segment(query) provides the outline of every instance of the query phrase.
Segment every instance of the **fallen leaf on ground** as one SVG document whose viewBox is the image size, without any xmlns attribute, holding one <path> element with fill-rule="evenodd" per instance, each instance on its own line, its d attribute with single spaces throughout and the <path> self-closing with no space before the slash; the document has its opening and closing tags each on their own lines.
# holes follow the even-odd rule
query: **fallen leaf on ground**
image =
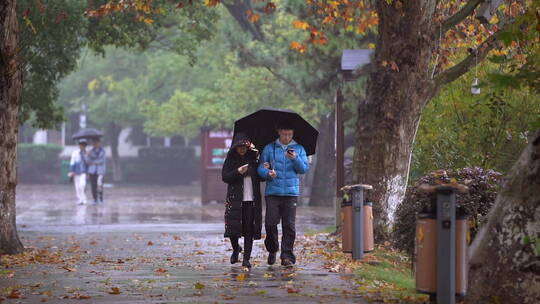
<svg viewBox="0 0 540 304">
<path fill-rule="evenodd" d="M 78 271 L 74 268 L 66 266 L 63 266 L 62 268 L 70 272 L 75 272 Z"/>
<path fill-rule="evenodd" d="M 288 293 L 299 293 L 300 291 L 299 289 L 292 287 L 288 287 L 287 290 Z"/>
<path fill-rule="evenodd" d="M 199 282 L 197 282 L 194 284 L 194 288 L 200 290 L 205 288 L 205 285 Z"/>
<path fill-rule="evenodd" d="M 229 295 L 221 295 L 221 297 L 225 300 L 231 300 L 235 299 L 235 296 Z"/>
<path fill-rule="evenodd" d="M 153 246 L 155 244 L 151 241 L 150 241 L 146 244 L 149 246 Z"/>
<path fill-rule="evenodd" d="M 155 272 L 164 273 L 168 272 L 169 271 L 163 268 L 157 268 L 159 269 L 155 270 Z"/>
<path fill-rule="evenodd" d="M 113 287 L 112 286 L 111 291 L 109 291 L 109 294 L 120 294 L 121 292 L 119 288 L 117 287 Z"/>
<path fill-rule="evenodd" d="M 16 289 L 13 289 L 7 297 L 9 299 L 20 299 L 22 298 L 22 294 Z"/>
<path fill-rule="evenodd" d="M 247 277 L 248 276 L 244 273 L 242 273 L 240 274 L 235 278 L 239 281 L 244 281 Z"/>
</svg>

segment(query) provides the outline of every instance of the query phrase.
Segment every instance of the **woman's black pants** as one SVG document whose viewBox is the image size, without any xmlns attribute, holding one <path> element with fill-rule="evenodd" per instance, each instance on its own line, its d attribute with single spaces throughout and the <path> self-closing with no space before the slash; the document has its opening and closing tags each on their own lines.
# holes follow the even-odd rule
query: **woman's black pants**
<svg viewBox="0 0 540 304">
<path fill-rule="evenodd" d="M 253 245 L 254 215 L 254 201 L 243 201 L 242 204 L 242 235 L 244 238 L 244 249 L 243 254 L 244 260 L 249 260 L 251 255 Z M 239 251 L 240 247 L 238 242 L 239 238 L 235 237 L 231 237 L 230 239 L 234 251 Z"/>
</svg>

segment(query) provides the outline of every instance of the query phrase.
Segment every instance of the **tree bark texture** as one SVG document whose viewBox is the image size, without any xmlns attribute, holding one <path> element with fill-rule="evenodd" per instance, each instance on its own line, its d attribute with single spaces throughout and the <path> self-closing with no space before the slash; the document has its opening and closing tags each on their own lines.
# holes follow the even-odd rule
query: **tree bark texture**
<svg viewBox="0 0 540 304">
<path fill-rule="evenodd" d="M 317 156 L 313 182 L 311 186 L 310 205 L 313 206 L 333 206 L 335 197 L 335 166 L 336 162 L 335 157 L 335 149 L 334 141 L 335 119 L 334 110 L 332 112 L 322 117 L 319 126 L 319 133 L 317 152 Z"/>
<path fill-rule="evenodd" d="M 412 0 L 410 1 L 393 1 L 391 5 L 384 1 L 376 1 L 379 18 L 378 39 L 367 89 L 367 98 L 359 104 L 354 161 L 354 182 L 373 185 L 374 189 L 367 196 L 374 204 L 375 235 L 378 241 L 385 238 L 397 204 L 402 201 L 406 188 L 413 145 L 422 110 L 429 100 L 436 94 L 437 89 L 429 74 L 430 58 L 437 40 L 432 38 L 434 25 L 432 21 L 436 4 L 436 0 Z"/>
<path fill-rule="evenodd" d="M 17 62 L 18 42 L 18 25 L 14 0 L 2 0 L 0 4 L 0 254 L 15 254 L 21 252 L 24 248 L 18 237 L 16 227 L 16 210 L 15 205 L 16 183 L 17 134 L 19 123 L 18 119 L 22 90 L 22 74 Z"/>
<path fill-rule="evenodd" d="M 531 138 L 530 142 L 506 178 L 503 186 L 488 217 L 488 221 L 478 234 L 469 250 L 470 262 L 469 280 L 470 285 L 466 299 L 466 303 L 528 303 L 540 303 L 540 128 Z"/>
<path fill-rule="evenodd" d="M 110 123 L 108 129 L 108 133 L 110 137 L 111 157 L 112 161 L 113 179 L 114 182 L 118 182 L 122 181 L 123 177 L 120 161 L 119 153 L 118 149 L 119 145 L 119 138 L 122 128 L 118 125 L 114 123 Z"/>
</svg>

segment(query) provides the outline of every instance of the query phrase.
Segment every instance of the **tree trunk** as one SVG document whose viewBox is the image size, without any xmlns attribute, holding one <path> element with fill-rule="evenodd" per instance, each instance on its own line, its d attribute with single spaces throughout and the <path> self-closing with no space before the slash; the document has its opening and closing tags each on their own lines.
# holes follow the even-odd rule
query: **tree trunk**
<svg viewBox="0 0 540 304">
<path fill-rule="evenodd" d="M 334 133 L 335 127 L 335 114 L 334 111 L 322 117 L 319 127 L 320 134 L 318 139 L 317 156 L 313 182 L 311 186 L 310 205 L 313 206 L 333 206 L 335 194 L 335 178 L 331 178 L 334 176 L 336 162 L 335 157 Z"/>
<path fill-rule="evenodd" d="M 433 31 L 431 21 L 435 10 L 436 0 L 394 1 L 390 4 L 385 1 L 375 1 L 379 17 L 378 40 L 371 72 L 368 82 L 366 99 L 359 104 L 354 161 L 354 182 L 370 184 L 375 188 L 367 196 L 374 203 L 375 234 L 377 241 L 385 238 L 397 204 L 402 201 L 406 188 L 412 149 L 423 106 L 436 94 L 436 87 L 430 77 L 429 72 L 430 57 L 436 40 L 431 38 Z"/>
<path fill-rule="evenodd" d="M 112 160 L 113 180 L 114 182 L 118 182 L 122 181 L 123 177 L 120 161 L 118 149 L 119 143 L 119 136 L 121 132 L 122 128 L 114 123 L 109 123 L 108 134 L 110 139 L 111 155 Z"/>
<path fill-rule="evenodd" d="M 0 248 L 0 254 L 15 254 L 21 252 L 24 248 L 18 237 L 16 227 L 16 210 L 15 206 L 16 182 L 17 135 L 19 122 L 18 117 L 22 91 L 22 74 L 17 62 L 18 32 L 18 25 L 14 0 L 0 1 L 0 126 Z"/>
<path fill-rule="evenodd" d="M 471 285 L 466 298 L 466 303 L 540 303 L 540 236 L 540 129 L 538 129 L 522 154 L 507 176 L 504 184 L 488 217 L 488 221 L 478 234 L 470 248 L 470 264 L 469 281 Z"/>
</svg>

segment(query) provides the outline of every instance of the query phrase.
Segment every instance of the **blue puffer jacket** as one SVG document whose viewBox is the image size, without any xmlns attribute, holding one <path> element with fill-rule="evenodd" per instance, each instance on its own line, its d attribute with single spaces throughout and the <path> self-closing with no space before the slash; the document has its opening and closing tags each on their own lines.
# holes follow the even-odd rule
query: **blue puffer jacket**
<svg viewBox="0 0 540 304">
<path fill-rule="evenodd" d="M 300 196 L 300 183 L 298 175 L 306 173 L 309 169 L 309 165 L 305 150 L 301 145 L 293 142 L 287 146 L 293 148 L 297 155 L 295 159 L 291 160 L 285 154 L 286 152 L 282 146 L 276 142 L 274 142 L 267 145 L 264 149 L 260 158 L 259 163 L 258 172 L 261 177 L 266 180 L 266 186 L 265 195 L 290 196 Z M 269 169 L 264 168 L 264 163 L 267 162 L 272 164 L 277 175 L 275 179 L 269 176 Z"/>
</svg>

